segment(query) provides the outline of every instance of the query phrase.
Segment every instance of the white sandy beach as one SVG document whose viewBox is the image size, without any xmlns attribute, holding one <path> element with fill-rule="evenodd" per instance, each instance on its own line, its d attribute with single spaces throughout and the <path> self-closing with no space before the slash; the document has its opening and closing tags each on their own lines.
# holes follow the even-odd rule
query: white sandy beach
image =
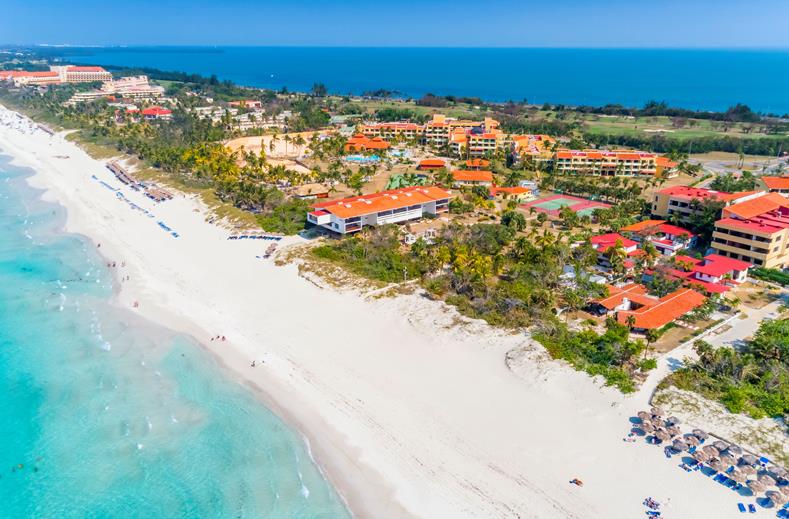
<svg viewBox="0 0 789 519">
<path fill-rule="evenodd" d="M 118 274 L 132 278 L 121 285 L 116 303 L 174 329 L 191 334 L 213 352 L 246 384 L 259 390 L 267 404 L 307 437 L 317 460 L 358 517 L 491 518 L 644 518 L 646 496 L 661 500 L 664 519 L 739 517 L 736 502 L 752 502 L 700 474 L 681 471 L 679 457 L 666 460 L 661 447 L 622 441 L 630 429 L 629 417 L 646 407 L 651 387 L 626 397 L 557 362 L 545 359 L 538 348 L 526 355 L 515 373 L 505 365 L 506 352 L 529 344 L 525 336 L 500 333 L 479 322 L 458 327 L 456 312 L 416 295 L 366 301 L 353 293 L 322 289 L 298 276 L 296 266 L 276 267 L 271 260 L 256 259 L 269 246 L 269 241 L 227 241 L 228 231 L 205 222 L 206 210 L 196 199 L 180 196 L 159 205 L 122 185 L 105 167 L 59 135 L 23 132 L 9 124 L 17 115 L 0 108 L 0 152 L 14 156 L 14 163 L 36 169 L 30 184 L 46 190 L 45 198 L 63 204 L 68 210 L 67 230 L 89 236 L 108 259 L 127 264 Z M 98 180 L 120 190 L 130 200 L 157 215 L 151 219 L 122 201 Z M 160 219 L 181 235 L 176 239 L 156 225 Z M 775 517 L 775 510 L 759 509 L 758 517 Z M 576 476 L 585 483 L 580 488 L 568 483 Z M 227 342 L 208 340 L 215 335 L 226 335 Z M 266 364 L 249 367 L 253 358 Z"/>
</svg>

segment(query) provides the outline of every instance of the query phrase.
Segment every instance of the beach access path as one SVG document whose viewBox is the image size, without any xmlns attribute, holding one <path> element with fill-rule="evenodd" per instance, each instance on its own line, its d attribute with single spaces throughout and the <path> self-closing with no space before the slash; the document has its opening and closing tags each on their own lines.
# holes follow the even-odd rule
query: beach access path
<svg viewBox="0 0 789 519">
<path fill-rule="evenodd" d="M 124 262 L 116 304 L 196 338 L 240 381 L 307 438 L 318 463 L 358 517 L 491 518 L 627 518 L 644 516 L 643 499 L 649 496 L 669 504 L 662 509 L 664 518 L 736 517 L 739 496 L 702 476 L 682 471 L 676 458 L 667 461 L 661 450 L 642 441 L 623 442 L 641 402 L 639 395 L 626 397 L 559 362 L 542 359 L 538 353 L 515 374 L 505 366 L 505 354 L 514 348 L 530 347 L 528 337 L 494 330 L 481 322 L 464 323 L 454 310 L 415 294 L 367 301 L 355 293 L 323 289 L 299 277 L 296 265 L 279 266 L 259 258 L 270 242 L 259 240 L 228 241 L 228 230 L 206 222 L 207 210 L 199 200 L 181 194 L 160 205 L 122 186 L 107 168 L 58 134 L 52 136 L 11 124 L 16 115 L 0 108 L 0 151 L 14 157 L 14 163 L 36 170 L 29 183 L 46 191 L 44 197 L 68 208 L 66 230 L 90 237 L 109 261 Z M 159 220 L 178 233 L 177 238 L 157 224 Z M 584 481 L 583 488 L 568 483 L 573 477 Z M 155 215 L 152 219 L 128 202 Z M 209 340 L 223 334 L 227 341 Z M 282 241 L 282 248 L 299 239 Z"/>
</svg>

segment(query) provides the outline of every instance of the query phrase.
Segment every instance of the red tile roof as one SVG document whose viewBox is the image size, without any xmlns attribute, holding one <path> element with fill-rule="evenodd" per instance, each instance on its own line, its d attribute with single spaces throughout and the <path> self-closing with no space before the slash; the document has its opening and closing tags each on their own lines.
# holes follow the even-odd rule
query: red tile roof
<svg viewBox="0 0 789 519">
<path fill-rule="evenodd" d="M 168 109 L 156 106 L 143 109 L 142 112 L 143 115 L 151 115 L 156 116 L 163 115 L 167 115 L 172 113 L 172 111 Z"/>
<path fill-rule="evenodd" d="M 349 139 L 345 146 L 346 151 L 355 150 L 384 150 L 391 147 L 390 143 L 379 137 L 369 138 L 360 134 Z"/>
<path fill-rule="evenodd" d="M 637 242 L 624 237 L 617 233 L 609 233 L 607 234 L 599 235 L 591 237 L 590 240 L 591 244 L 597 249 L 602 252 L 606 251 L 610 248 L 615 246 L 619 242 L 625 248 L 629 248 L 637 246 Z"/>
<path fill-rule="evenodd" d="M 606 285 L 608 290 L 608 296 L 598 299 L 596 302 L 609 310 L 613 310 L 618 306 L 622 304 L 625 298 L 640 305 L 650 305 L 655 304 L 657 300 L 647 295 L 647 288 L 637 283 L 632 283 L 622 287 L 618 287 L 611 285 Z"/>
<path fill-rule="evenodd" d="M 724 201 L 732 201 L 754 193 L 756 192 L 746 192 L 730 193 L 711 190 L 703 188 L 699 188 L 687 186 L 674 186 L 659 191 L 658 194 L 668 195 L 672 197 L 686 200 L 699 199 L 712 199 Z"/>
<path fill-rule="evenodd" d="M 715 277 L 719 277 L 735 271 L 743 271 L 748 269 L 752 264 L 716 254 L 711 254 L 704 257 L 701 263 L 694 266 L 693 271 Z"/>
</svg>

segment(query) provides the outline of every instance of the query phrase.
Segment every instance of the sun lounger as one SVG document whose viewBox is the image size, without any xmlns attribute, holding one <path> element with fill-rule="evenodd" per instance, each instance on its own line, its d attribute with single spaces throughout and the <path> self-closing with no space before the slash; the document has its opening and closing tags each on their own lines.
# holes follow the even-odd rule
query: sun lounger
<svg viewBox="0 0 789 519">
<path fill-rule="evenodd" d="M 746 512 L 746 508 L 744 504 L 742 503 L 738 503 L 738 508 L 741 513 L 745 513 Z"/>
<path fill-rule="evenodd" d="M 752 504 L 748 504 L 748 507 L 749 513 L 756 513 L 756 507 Z"/>
</svg>

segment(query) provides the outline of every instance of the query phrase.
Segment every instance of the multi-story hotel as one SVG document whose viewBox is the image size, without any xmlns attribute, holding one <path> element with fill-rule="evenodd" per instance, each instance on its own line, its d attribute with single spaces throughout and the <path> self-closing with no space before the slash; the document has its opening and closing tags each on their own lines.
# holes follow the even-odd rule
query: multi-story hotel
<svg viewBox="0 0 789 519">
<path fill-rule="evenodd" d="M 423 134 L 423 127 L 413 123 L 379 123 L 381 124 L 364 125 L 360 126 L 359 131 L 364 135 L 371 138 L 380 137 L 390 140 L 394 140 L 398 139 L 412 141 L 416 141 L 421 139 Z"/>
<path fill-rule="evenodd" d="M 623 176 L 655 175 L 657 171 L 657 154 L 634 151 L 568 150 L 558 150 L 554 157 L 554 170 L 559 173 L 585 175 Z"/>
<path fill-rule="evenodd" d="M 778 193 L 770 193 L 763 196 L 732 205 L 723 209 L 722 218 L 716 222 L 713 236 L 712 247 L 716 249 L 721 256 L 742 260 L 760 267 L 779 269 L 789 268 L 789 199 Z"/>
<path fill-rule="evenodd" d="M 365 226 L 376 226 L 402 222 L 421 218 L 426 214 L 438 214 L 447 212 L 451 194 L 446 190 L 433 186 L 414 186 L 396 190 L 392 190 L 316 204 L 313 211 L 307 214 L 308 222 L 342 235 L 358 232 Z"/>
<path fill-rule="evenodd" d="M 727 206 L 736 203 L 763 196 L 764 192 L 760 191 L 733 193 L 727 193 L 707 189 L 684 186 L 676 186 L 657 191 L 652 202 L 652 215 L 668 220 L 671 215 L 677 214 L 680 221 L 684 222 L 689 220 L 690 216 L 698 212 L 693 206 L 694 199 L 699 201 L 714 200 L 724 202 Z"/>
<path fill-rule="evenodd" d="M 51 70 L 59 73 L 63 82 L 68 83 L 94 82 L 99 81 L 103 82 L 112 80 L 112 74 L 99 66 L 51 66 Z"/>
<path fill-rule="evenodd" d="M 550 149 L 556 141 L 551 137 L 547 135 L 535 135 L 527 134 L 525 135 L 515 135 L 511 137 L 512 143 L 512 153 L 514 162 L 521 162 L 530 158 L 534 163 L 544 162 L 550 162 L 554 156 Z"/>
<path fill-rule="evenodd" d="M 67 66 L 50 66 L 50 71 L 5 71 L 0 74 L 0 79 L 12 80 L 17 85 L 33 85 L 44 86 L 53 84 L 89 82 L 98 81 L 108 81 L 112 80 L 112 74 L 101 67 L 85 66 Z"/>
</svg>

